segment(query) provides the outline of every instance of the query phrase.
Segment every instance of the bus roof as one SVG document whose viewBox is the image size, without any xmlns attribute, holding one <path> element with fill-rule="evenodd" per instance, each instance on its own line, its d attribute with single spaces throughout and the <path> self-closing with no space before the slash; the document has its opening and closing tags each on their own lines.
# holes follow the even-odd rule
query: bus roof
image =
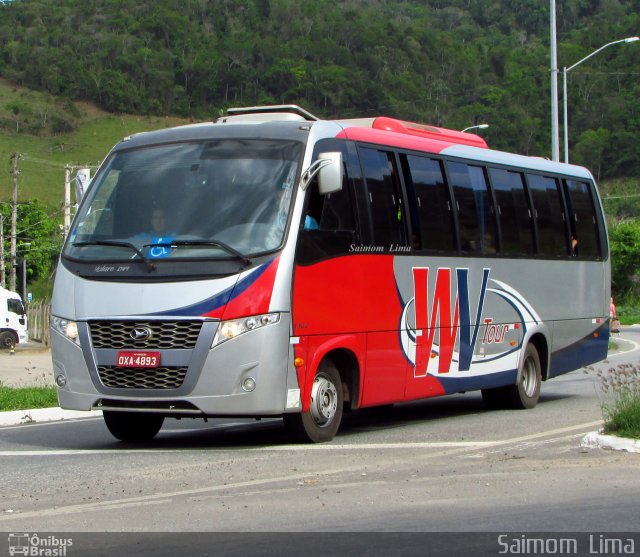
<svg viewBox="0 0 640 557">
<path fill-rule="evenodd" d="M 317 125 L 331 123 L 335 125 L 323 131 L 332 135 L 326 136 L 435 154 L 440 154 L 478 161 L 592 179 L 592 175 L 586 168 L 548 160 L 543 158 L 521 155 L 490 149 L 482 138 L 472 133 L 415 123 L 381 116 L 369 118 L 332 120 L 321 120 L 296 105 L 274 105 L 268 106 L 237 108 L 228 110 L 229 115 L 221 117 L 215 122 L 206 122 L 138 134 L 126 138 L 115 149 L 177 141 L 214 138 L 251 136 L 267 138 L 279 137 L 284 139 L 305 140 L 311 128 Z"/>
</svg>

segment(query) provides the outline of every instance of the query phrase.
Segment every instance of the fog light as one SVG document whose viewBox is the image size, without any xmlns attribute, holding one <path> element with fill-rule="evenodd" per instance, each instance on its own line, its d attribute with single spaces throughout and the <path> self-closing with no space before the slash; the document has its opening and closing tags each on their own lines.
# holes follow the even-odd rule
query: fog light
<svg viewBox="0 0 640 557">
<path fill-rule="evenodd" d="M 256 383 L 254 379 L 250 377 L 247 378 L 243 380 L 242 386 L 243 390 L 247 391 L 248 392 L 252 392 L 256 387 Z"/>
<path fill-rule="evenodd" d="M 56 376 L 56 383 L 58 387 L 63 388 L 66 386 L 67 382 L 65 375 L 61 374 L 60 374 Z"/>
</svg>

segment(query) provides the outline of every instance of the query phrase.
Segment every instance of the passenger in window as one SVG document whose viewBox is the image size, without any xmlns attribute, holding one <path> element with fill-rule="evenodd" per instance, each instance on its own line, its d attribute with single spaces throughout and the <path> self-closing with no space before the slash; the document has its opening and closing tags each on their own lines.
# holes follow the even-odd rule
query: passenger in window
<svg viewBox="0 0 640 557">
<path fill-rule="evenodd" d="M 578 241 L 575 235 L 571 235 L 571 255 L 573 256 L 577 256 L 578 254 Z"/>
</svg>

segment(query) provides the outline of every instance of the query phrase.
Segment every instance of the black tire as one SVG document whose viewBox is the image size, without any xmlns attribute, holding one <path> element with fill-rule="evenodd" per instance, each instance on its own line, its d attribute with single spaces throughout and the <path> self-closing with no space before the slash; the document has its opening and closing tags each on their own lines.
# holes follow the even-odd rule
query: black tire
<svg viewBox="0 0 640 557">
<path fill-rule="evenodd" d="M 509 397 L 509 392 L 510 387 L 497 387 L 499 388 L 483 389 L 481 391 L 483 401 L 486 407 L 493 410 L 498 409 L 503 409 L 507 407 L 507 400 Z"/>
<path fill-rule="evenodd" d="M 110 411 L 104 410 L 103 417 L 106 425 L 112 435 L 121 441 L 130 442 L 135 442 L 148 441 L 154 438 L 161 428 L 164 421 L 164 416 L 158 414 L 148 413 L 128 412 Z"/>
<path fill-rule="evenodd" d="M 333 439 L 339 428 L 343 412 L 343 392 L 340 374 L 332 362 L 327 361 L 321 363 L 314 379 L 312 390 L 312 397 L 310 410 L 304 413 L 286 414 L 283 417 L 285 425 L 294 438 L 300 441 L 316 443 L 326 442 Z"/>
<path fill-rule="evenodd" d="M 530 409 L 536 406 L 540 395 L 542 377 L 540 359 L 535 345 L 529 344 L 524 351 L 523 358 L 517 376 L 516 384 L 492 389 L 485 389 L 481 390 L 483 401 L 489 409 L 502 409 L 506 408 L 517 409 Z"/>
<path fill-rule="evenodd" d="M 16 337 L 12 332 L 8 331 L 3 331 L 0 335 L 0 349 L 9 349 L 15 346 L 16 342 Z"/>
</svg>

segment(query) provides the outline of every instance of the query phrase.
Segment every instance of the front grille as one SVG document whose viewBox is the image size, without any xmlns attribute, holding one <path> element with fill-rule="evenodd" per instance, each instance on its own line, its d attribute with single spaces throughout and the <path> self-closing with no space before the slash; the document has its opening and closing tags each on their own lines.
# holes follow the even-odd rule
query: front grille
<svg viewBox="0 0 640 557">
<path fill-rule="evenodd" d="M 93 348 L 122 349 L 194 349 L 202 325 L 202 321 L 89 321 L 89 327 Z M 134 339 L 134 329 L 148 329 L 151 334 L 145 339 Z"/>
<path fill-rule="evenodd" d="M 112 366 L 98 366 L 98 373 L 103 384 L 107 387 L 114 388 L 137 389 L 178 389 L 182 384 L 187 372 L 187 367 L 160 367 L 151 369 L 131 368 L 124 368 Z"/>
</svg>

